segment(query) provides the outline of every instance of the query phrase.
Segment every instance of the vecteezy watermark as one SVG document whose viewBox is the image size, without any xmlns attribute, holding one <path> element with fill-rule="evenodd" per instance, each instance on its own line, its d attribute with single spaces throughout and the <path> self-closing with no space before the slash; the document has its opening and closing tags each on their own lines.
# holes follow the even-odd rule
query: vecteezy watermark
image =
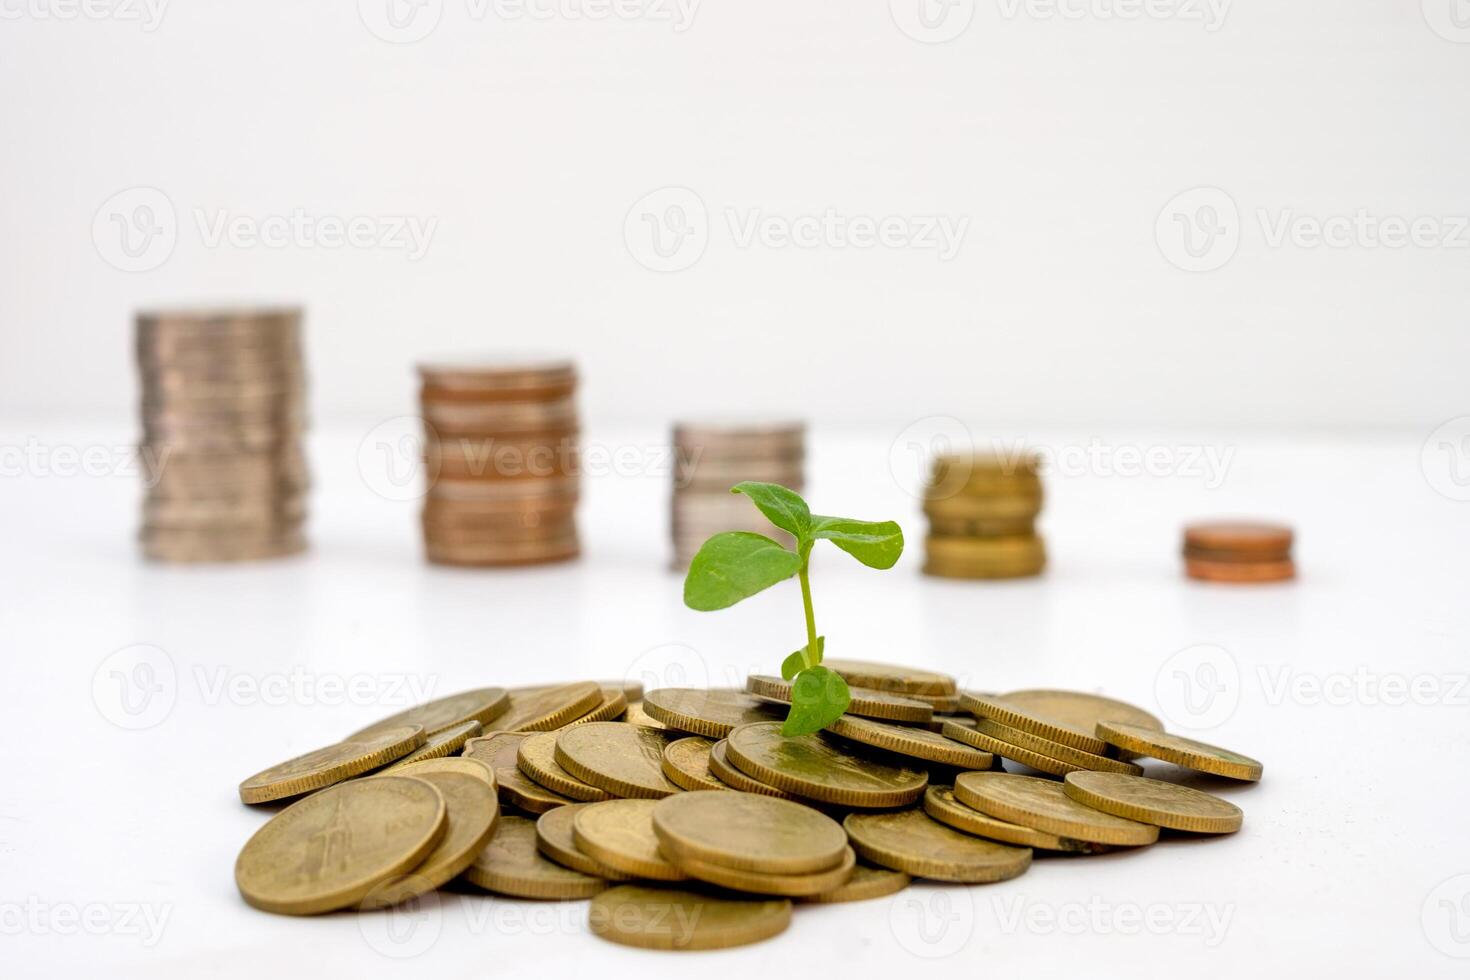
<svg viewBox="0 0 1470 980">
<path fill-rule="evenodd" d="M 382 708 L 405 708 L 430 700 L 438 683 L 438 675 L 395 672 L 319 672 L 297 665 L 283 671 L 263 672 L 238 671 L 227 665 L 194 665 L 182 682 L 174 660 L 168 653 L 155 645 L 137 644 L 113 652 L 100 663 L 92 678 L 92 699 L 101 717 L 123 729 L 140 730 L 155 727 L 167 719 L 185 692 L 207 708 L 225 705 L 236 707 L 333 706 L 347 705 Z"/>
<path fill-rule="evenodd" d="M 368 908 L 356 917 L 359 930 L 369 947 L 381 955 L 393 959 L 407 959 L 419 956 L 433 948 L 442 934 L 444 914 L 440 895 L 431 882 L 423 880 L 420 894 L 384 908 L 374 908 L 372 892 L 363 903 Z M 411 890 L 417 886 L 394 878 L 385 887 L 393 889 L 407 888 Z"/>
<path fill-rule="evenodd" d="M 1420 466 L 1425 479 L 1433 490 L 1449 499 L 1462 502 L 1470 501 L 1470 415 L 1451 419 L 1434 430 L 1421 447 Z"/>
<path fill-rule="evenodd" d="M 124 730 L 141 730 L 151 728 L 165 720 L 174 708 L 178 695 L 178 674 L 172 659 L 163 649 L 147 644 L 136 644 L 113 652 L 102 661 L 94 672 L 92 683 L 92 696 L 94 704 L 105 719 Z"/>
<path fill-rule="evenodd" d="M 624 217 L 624 239 L 630 255 L 642 266 L 657 272 L 678 272 L 692 267 L 704 254 L 714 231 L 722 225 L 730 243 L 738 249 L 861 251 L 876 250 L 933 252 L 942 263 L 958 255 L 971 222 L 969 216 L 940 214 L 882 215 L 843 212 L 833 208 L 795 214 L 773 213 L 761 207 L 726 206 L 721 212 L 723 223 L 712 223 L 704 199 L 687 187 L 669 186 L 647 193 L 631 207 Z"/>
<path fill-rule="evenodd" d="M 951 416 L 930 416 L 913 422 L 896 435 L 889 446 L 889 471 L 898 486 L 917 500 L 961 492 L 969 475 L 962 466 L 950 468 L 943 487 L 930 484 L 932 462 L 937 456 L 988 457 L 997 460 L 1004 469 L 1034 468 L 1042 477 L 1173 478 L 1199 481 L 1206 489 L 1215 490 L 1224 484 L 1236 455 L 1235 445 L 1116 442 L 1094 437 L 1085 442 L 1050 444 L 1017 439 L 977 439 L 967 424 Z"/>
<path fill-rule="evenodd" d="M 0 935 L 112 936 L 136 940 L 145 948 L 152 948 L 160 942 L 173 912 L 172 904 L 125 902 L 50 902 L 31 896 L 22 901 L 0 901 Z"/>
<path fill-rule="evenodd" d="M 1429 892 L 1421 908 L 1421 926 L 1430 945 L 1445 956 L 1458 959 L 1470 959 L 1470 873 L 1462 873 L 1444 880 Z"/>
<path fill-rule="evenodd" d="M 1234 0 L 995 0 L 1002 19 L 1009 20 L 1024 18 L 1045 21 L 1100 21 L 1105 22 L 1168 21 L 1201 25 L 1207 33 L 1214 33 L 1222 28 Z"/>
<path fill-rule="evenodd" d="M 906 890 L 897 894 L 890 900 L 888 915 L 890 932 L 901 947 L 913 956 L 924 959 L 943 959 L 954 955 L 964 948 L 974 933 L 976 917 L 975 903 L 970 889 L 954 889 L 931 886 Z"/>
<path fill-rule="evenodd" d="M 196 206 L 189 210 L 192 230 L 204 248 L 327 250 L 371 250 L 402 253 L 413 263 L 426 256 L 438 227 L 438 217 L 396 213 L 343 215 L 313 212 L 303 207 L 262 214 Z M 171 199 L 158 188 L 140 186 L 126 189 L 105 200 L 93 216 L 92 239 L 98 254 L 111 266 L 125 272 L 148 272 L 161 266 L 173 255 L 181 232 L 178 213 Z"/>
<path fill-rule="evenodd" d="M 629 662 L 623 674 L 624 682 L 641 684 L 645 691 L 663 688 L 694 688 L 703 690 L 709 687 L 711 673 L 708 661 L 696 648 L 686 644 L 674 642 L 658 645 L 644 650 Z"/>
<path fill-rule="evenodd" d="M 597 22 L 645 23 L 667 25 L 676 33 L 683 33 L 691 27 L 701 0 L 463 0 L 458 4 L 450 4 L 451 10 L 469 22 L 480 23 L 492 18 L 500 22 Z M 381 40 L 396 44 L 409 44 L 423 40 L 435 31 L 444 18 L 446 5 L 444 0 L 358 0 L 359 16 L 369 31 Z"/>
<path fill-rule="evenodd" d="M 1238 708 L 1241 696 L 1241 676 L 1238 662 L 1228 650 L 1216 644 L 1196 644 L 1177 651 L 1163 661 L 1155 676 L 1155 702 L 1167 721 L 1178 728 L 1207 729 L 1216 727 L 1228 720 Z"/>
<path fill-rule="evenodd" d="M 443 480 L 476 479 L 491 475 L 501 478 L 574 476 L 635 478 L 640 477 L 670 478 L 677 487 L 692 478 L 700 454 L 665 443 L 623 443 L 583 442 L 570 438 L 503 439 L 490 437 L 463 437 L 441 434 L 424 417 L 407 415 L 388 419 L 371 429 L 359 444 L 357 458 L 359 475 L 370 491 L 387 500 L 401 502 L 421 499 Z"/>
<path fill-rule="evenodd" d="M 1434 33 L 1451 42 L 1462 44 L 1470 44 L 1470 0 L 1421 0 L 1422 12 L 1426 22 Z"/>
<path fill-rule="evenodd" d="M 81 20 L 92 21 L 107 21 L 136 24 L 145 32 L 154 32 L 161 23 L 170 0 L 0 0 L 0 20 L 15 21 L 26 20 L 68 22 Z"/>
<path fill-rule="evenodd" d="M 31 436 L 24 443 L 0 444 L 0 478 L 105 478 L 120 477 L 141 480 L 146 487 L 154 487 L 164 474 L 173 446 L 91 445 L 46 442 Z"/>
<path fill-rule="evenodd" d="M 931 44 L 943 43 L 955 39 L 964 33 L 974 19 L 976 7 L 975 0 L 889 0 L 890 14 L 896 26 L 907 36 L 922 43 Z"/>
<path fill-rule="evenodd" d="M 1024 933 L 1039 936 L 1065 935 L 1130 936 L 1180 936 L 1197 938 L 1205 948 L 1215 948 L 1225 941 L 1236 911 L 1235 905 L 1209 902 L 1157 902 L 1107 901 L 1095 895 L 1084 901 L 1056 903 L 1035 901 L 1024 895 L 992 897 L 992 908 L 1000 929 L 1007 934 Z"/>
<path fill-rule="evenodd" d="M 1290 206 L 1256 207 L 1254 217 L 1260 243 L 1269 250 L 1359 249 L 1367 251 L 1413 249 L 1458 251 L 1470 248 L 1470 215 L 1444 214 L 1395 215 L 1361 207 L 1324 215 L 1308 213 Z M 1160 212 L 1155 223 L 1156 242 L 1164 258 L 1176 267 L 1189 272 L 1206 272 L 1220 269 L 1237 254 L 1246 228 L 1234 197 L 1217 187 L 1196 187 L 1174 196 Z"/>
</svg>

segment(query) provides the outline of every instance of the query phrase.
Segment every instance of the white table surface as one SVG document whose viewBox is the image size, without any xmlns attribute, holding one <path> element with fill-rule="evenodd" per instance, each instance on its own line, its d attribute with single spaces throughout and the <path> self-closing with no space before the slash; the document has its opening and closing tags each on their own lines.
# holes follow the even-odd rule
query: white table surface
<svg viewBox="0 0 1470 980">
<path fill-rule="evenodd" d="M 803 634 L 794 585 L 716 615 L 686 611 L 667 561 L 666 468 L 650 453 L 635 473 L 591 476 L 581 514 L 586 556 L 576 564 L 505 573 L 428 568 L 416 542 L 415 502 L 383 500 L 359 475 L 357 450 L 369 425 L 317 431 L 311 438 L 316 481 L 309 557 L 234 567 L 171 567 L 141 562 L 133 544 L 139 489 L 131 473 L 65 476 L 66 447 L 126 447 L 132 431 L 118 427 L 7 427 L 0 445 L 33 447 L 19 474 L 12 449 L 0 485 L 0 631 L 5 647 L 0 706 L 10 741 L 0 805 L 0 959 L 4 976 L 509 976 L 686 976 L 691 967 L 785 976 L 888 976 L 933 968 L 986 977 L 1082 970 L 1086 976 L 1465 976 L 1470 966 L 1470 686 L 1470 504 L 1444 495 L 1450 460 L 1420 454 L 1428 431 L 1355 437 L 1128 436 L 1103 448 L 1164 446 L 1181 463 L 1174 474 L 1126 477 L 1104 462 L 1050 478 L 1043 525 L 1053 562 L 1043 579 L 1002 584 L 949 583 L 920 577 L 918 506 L 889 470 L 890 432 L 813 434 L 809 492 L 819 510 L 905 523 L 911 548 L 896 570 L 874 573 L 833 551 L 814 570 L 816 613 L 830 653 L 941 667 L 976 689 L 1069 686 L 1127 698 L 1160 714 L 1175 728 L 1262 758 L 1267 775 L 1259 786 L 1206 784 L 1245 808 L 1244 830 L 1233 836 L 1082 859 L 1042 858 L 1020 879 L 985 887 L 917 886 L 892 899 L 798 910 L 789 932 L 764 944 L 712 954 L 658 955 L 615 946 L 586 934 L 586 902 L 544 904 L 456 894 L 411 915 L 279 917 L 246 908 L 232 885 L 233 858 L 265 815 L 239 804 L 234 787 L 243 776 L 393 711 L 411 684 L 443 693 L 474 685 L 635 676 L 649 683 L 737 684 L 748 670 L 772 671 Z M 1299 582 L 1241 589 L 1184 580 L 1176 550 L 1182 521 L 1224 513 L 1280 517 L 1299 529 Z M 124 712 L 115 671 L 148 644 L 158 693 L 138 715 Z M 1182 461 L 1192 445 L 1233 452 L 1221 482 Z M 660 433 L 592 431 L 588 442 L 604 448 L 657 446 Z M 1042 444 L 1087 447 L 1087 435 Z"/>
</svg>

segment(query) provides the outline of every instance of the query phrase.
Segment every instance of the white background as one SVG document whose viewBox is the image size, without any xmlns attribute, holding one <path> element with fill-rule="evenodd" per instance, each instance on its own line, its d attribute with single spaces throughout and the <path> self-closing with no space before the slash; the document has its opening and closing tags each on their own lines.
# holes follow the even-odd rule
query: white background
<svg viewBox="0 0 1470 980">
<path fill-rule="evenodd" d="M 1232 3 L 1215 31 L 1206 4 L 1126 21 L 1089 2 L 1075 19 L 1000 0 L 933 8 L 940 44 L 905 2 L 701 3 L 685 31 L 664 20 L 540 18 L 430 1 L 417 43 L 386 42 L 378 4 L 177 2 L 151 30 L 114 7 L 64 20 L 65 2 L 0 1 L 0 638 L 0 713 L 14 733 L 0 806 L 0 955 L 7 976 L 402 975 L 687 976 L 690 968 L 870 977 L 930 969 L 1014 975 L 1060 969 L 1102 976 L 1461 976 L 1470 953 L 1470 848 L 1465 844 L 1470 548 L 1470 285 L 1464 244 L 1382 247 L 1355 230 L 1342 248 L 1271 239 L 1280 220 L 1418 219 L 1464 242 L 1470 40 L 1445 3 Z M 586 936 L 583 903 L 549 906 L 458 896 L 386 945 L 384 916 L 289 920 L 244 908 L 230 878 L 235 853 L 263 818 L 234 797 L 241 777 L 396 709 L 400 680 L 436 690 L 584 677 L 734 684 L 800 642 L 796 596 L 779 590 L 718 616 L 684 610 L 668 562 L 666 425 L 679 415 L 755 409 L 812 419 L 809 494 L 822 510 L 902 521 L 911 545 L 899 567 L 881 575 L 825 554 L 816 573 L 818 626 L 845 655 L 933 665 L 980 689 L 1068 686 L 1129 698 L 1190 733 L 1263 758 L 1267 778 L 1256 788 L 1203 783 L 1246 809 L 1240 835 L 1094 859 L 1041 861 L 1019 880 L 982 889 L 914 888 L 892 900 L 800 911 L 776 941 L 696 960 L 637 954 Z M 291 561 L 210 570 L 140 562 L 130 315 L 142 304 L 290 300 L 307 307 L 314 486 L 311 554 Z M 487 575 L 423 565 L 412 490 L 385 478 L 377 450 L 412 421 L 414 360 L 433 353 L 518 347 L 568 350 L 583 369 L 584 444 L 611 460 L 586 480 L 583 560 L 561 567 Z M 955 434 L 987 446 L 1022 439 L 1048 452 L 1045 577 L 990 586 L 923 579 L 916 477 L 924 450 Z M 1176 559 L 1181 522 L 1231 512 L 1283 519 L 1299 530 L 1299 583 L 1224 590 L 1184 581 Z M 734 227 L 756 211 L 781 224 L 829 210 L 846 217 L 968 220 L 959 251 L 740 243 Z M 315 218 L 433 221 L 428 250 L 209 242 L 200 227 L 224 216 L 254 227 L 297 211 Z M 689 248 L 661 261 L 645 231 L 674 205 L 693 221 Z M 345 701 L 272 685 L 370 681 L 368 697 Z M 174 228 L 129 256 L 115 220 L 168 228 Z M 164 684 L 141 718 L 120 679 Z M 1133 911 L 1172 918 L 1156 936 L 1129 930 Z M 1178 230 L 1222 232 L 1192 259 Z M 1219 935 L 1185 916 L 1227 918 Z"/>
</svg>

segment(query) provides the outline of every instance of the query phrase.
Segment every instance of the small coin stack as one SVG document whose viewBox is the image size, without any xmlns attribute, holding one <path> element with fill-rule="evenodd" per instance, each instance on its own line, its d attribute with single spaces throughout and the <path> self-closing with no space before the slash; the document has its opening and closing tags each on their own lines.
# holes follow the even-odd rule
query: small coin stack
<svg viewBox="0 0 1470 980">
<path fill-rule="evenodd" d="M 575 403 L 576 372 L 573 364 L 563 359 L 421 364 L 421 408 L 425 426 L 425 461 L 429 484 L 421 517 L 427 556 L 434 563 L 471 566 L 525 565 L 572 559 L 580 553 L 574 514 L 579 497 L 578 462 L 578 416 Z"/>
<path fill-rule="evenodd" d="M 237 561 L 281 556 L 303 551 L 308 473 L 301 445 L 306 416 L 299 309 L 202 312 L 142 312 L 136 316 L 135 345 L 141 379 L 142 455 L 147 483 L 140 537 L 146 557 L 168 561 Z"/>
<path fill-rule="evenodd" d="M 689 950 L 738 946 L 778 935 L 792 923 L 795 903 L 838 903 L 892 896 L 916 878 L 968 884 L 1000 883 L 1026 872 L 1036 851 L 1083 855 L 1147 847 L 1163 833 L 1225 835 L 1242 827 L 1242 811 L 1224 798 L 1170 781 L 1146 778 L 1134 760 L 1149 757 L 1229 781 L 1259 781 L 1262 764 L 1234 752 L 1166 733 L 1152 715 L 1127 703 L 1082 691 L 1032 690 L 993 695 L 962 691 L 944 674 L 889 664 L 831 660 L 824 663 L 854 685 L 850 711 L 822 733 L 792 738 L 779 734 L 791 687 L 775 677 L 752 676 L 745 691 L 665 688 L 643 693 L 639 686 L 591 682 L 462 692 L 387 717 L 337 743 L 265 770 L 239 785 L 247 804 L 301 797 L 276 815 L 245 844 L 236 865 L 237 886 L 247 902 L 264 910 L 292 915 L 397 904 L 457 880 L 498 895 L 537 900 L 590 899 L 589 931 L 608 941 L 646 949 Z M 935 705 L 952 696 L 974 728 Z M 324 846 L 342 857 L 324 866 L 318 858 Z M 1008 773 L 1000 760 L 1027 768 Z"/>
<path fill-rule="evenodd" d="M 702 544 L 714 534 L 727 531 L 751 531 L 773 537 L 789 547 L 795 544 L 788 534 L 775 530 L 745 498 L 730 494 L 730 488 L 741 481 L 771 482 L 802 492 L 804 483 L 805 425 L 799 422 L 709 422 L 680 422 L 673 429 L 674 474 L 671 516 L 675 568 L 686 568 Z"/>
<path fill-rule="evenodd" d="M 930 524 L 923 572 L 935 576 L 965 579 L 1003 579 L 1039 575 L 1046 565 L 1045 547 L 1034 526 L 1044 502 L 1037 457 L 1030 455 L 1014 457 L 953 455 L 937 457 L 925 495 L 924 510 Z"/>
<path fill-rule="evenodd" d="M 1269 523 L 1234 521 L 1195 523 L 1185 528 L 1183 553 L 1186 575 L 1199 581 L 1243 584 L 1253 584 L 1286 581 L 1295 578 L 1296 570 L 1292 554 L 1294 535 L 1290 527 Z"/>
</svg>

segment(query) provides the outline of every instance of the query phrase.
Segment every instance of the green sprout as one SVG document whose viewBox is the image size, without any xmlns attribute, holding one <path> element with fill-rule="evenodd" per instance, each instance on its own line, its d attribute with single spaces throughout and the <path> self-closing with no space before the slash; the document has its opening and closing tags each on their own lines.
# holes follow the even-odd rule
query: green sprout
<svg viewBox="0 0 1470 980">
<path fill-rule="evenodd" d="M 868 522 L 813 514 L 800 494 L 777 484 L 746 481 L 731 488 L 732 493 L 745 494 L 772 524 L 796 537 L 794 552 L 765 535 L 741 531 L 724 532 L 707 539 L 693 558 L 684 583 L 684 602 L 689 608 L 705 612 L 727 608 L 796 574 L 802 590 L 807 644 L 784 659 L 780 675 L 792 685 L 792 705 L 781 731 L 788 737 L 819 732 L 843 714 L 851 699 L 844 678 L 821 665 L 826 637 L 817 635 L 809 576 L 809 556 L 817 540 L 828 540 L 870 568 L 891 569 L 903 551 L 902 531 L 896 522 Z"/>
</svg>

